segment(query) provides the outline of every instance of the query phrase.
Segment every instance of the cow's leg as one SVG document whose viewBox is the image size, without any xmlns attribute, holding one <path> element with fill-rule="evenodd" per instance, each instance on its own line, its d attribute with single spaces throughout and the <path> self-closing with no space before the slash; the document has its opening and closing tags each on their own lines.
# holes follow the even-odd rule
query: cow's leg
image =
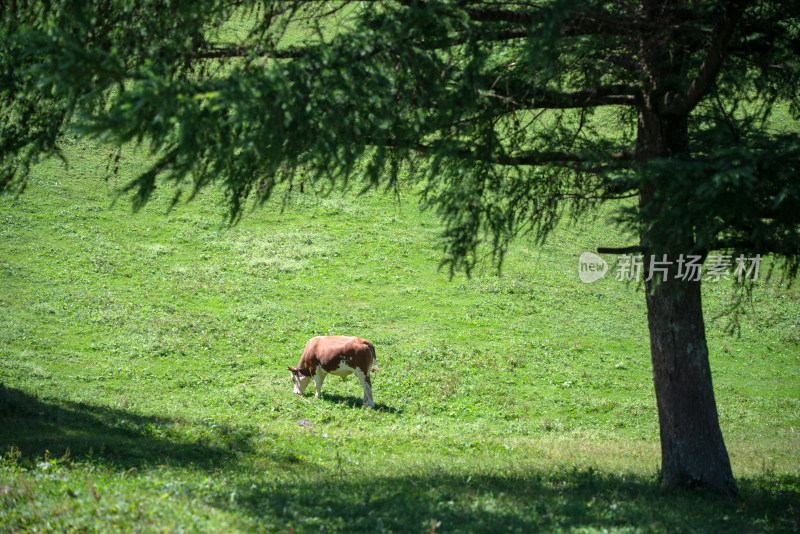
<svg viewBox="0 0 800 534">
<path fill-rule="evenodd" d="M 359 369 L 355 369 L 353 373 L 356 375 L 361 383 L 364 393 L 363 403 L 374 409 L 374 403 L 372 393 L 371 380 L 369 374 L 365 374 Z"/>
<path fill-rule="evenodd" d="M 318 369 L 314 376 L 315 387 L 316 389 L 315 398 L 321 398 L 321 393 L 322 385 L 326 376 L 328 373 L 321 369 Z"/>
</svg>

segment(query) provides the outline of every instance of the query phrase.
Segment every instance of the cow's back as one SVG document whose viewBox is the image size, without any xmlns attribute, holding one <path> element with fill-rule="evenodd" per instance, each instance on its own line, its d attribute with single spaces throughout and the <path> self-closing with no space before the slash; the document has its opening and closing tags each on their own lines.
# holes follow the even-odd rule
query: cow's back
<svg viewBox="0 0 800 534">
<path fill-rule="evenodd" d="M 355 336 L 318 336 L 308 341 L 304 355 L 304 359 L 316 360 L 325 370 L 335 369 L 341 360 L 350 367 L 360 367 L 365 371 L 370 368 L 375 358 L 375 352 L 374 345 L 369 341 Z"/>
</svg>

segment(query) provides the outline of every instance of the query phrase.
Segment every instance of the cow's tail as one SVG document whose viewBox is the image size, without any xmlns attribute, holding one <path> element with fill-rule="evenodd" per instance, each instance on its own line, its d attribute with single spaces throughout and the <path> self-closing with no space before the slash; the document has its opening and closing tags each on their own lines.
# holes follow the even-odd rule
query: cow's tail
<svg viewBox="0 0 800 534">
<path fill-rule="evenodd" d="M 376 352 L 374 346 L 371 341 L 363 340 L 369 349 L 371 353 L 372 357 L 372 364 L 370 368 L 370 372 L 374 372 L 378 371 L 377 360 Z"/>
</svg>

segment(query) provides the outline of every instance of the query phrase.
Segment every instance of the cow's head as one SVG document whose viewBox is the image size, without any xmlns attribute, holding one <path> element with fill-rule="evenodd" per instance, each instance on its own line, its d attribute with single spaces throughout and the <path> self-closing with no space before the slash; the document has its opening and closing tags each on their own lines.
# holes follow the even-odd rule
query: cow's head
<svg viewBox="0 0 800 534">
<path fill-rule="evenodd" d="M 311 375 L 308 370 L 300 367 L 287 367 L 291 372 L 292 380 L 294 387 L 294 393 L 301 396 L 311 381 Z"/>
</svg>

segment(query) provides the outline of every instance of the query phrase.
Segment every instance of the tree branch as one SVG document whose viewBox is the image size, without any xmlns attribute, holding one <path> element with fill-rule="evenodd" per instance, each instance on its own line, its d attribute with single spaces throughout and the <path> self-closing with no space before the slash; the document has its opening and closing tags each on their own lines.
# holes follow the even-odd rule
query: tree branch
<svg viewBox="0 0 800 534">
<path fill-rule="evenodd" d="M 497 164 L 504 165 L 523 165 L 527 166 L 536 165 L 541 165 L 549 163 L 563 164 L 566 166 L 570 166 L 575 163 L 596 163 L 600 161 L 620 163 L 625 163 L 634 161 L 634 153 L 631 151 L 612 153 L 610 156 L 596 157 L 592 154 L 581 152 L 557 151 L 540 151 L 522 155 L 508 156 L 500 158 L 494 158 L 492 161 Z"/>
<path fill-rule="evenodd" d="M 279 59 L 297 58 L 309 52 L 312 48 L 295 48 L 280 50 L 269 50 L 265 48 L 257 46 L 236 46 L 238 47 L 216 48 L 212 48 L 204 50 L 198 50 L 191 55 L 191 59 L 218 59 L 244 57 L 261 57 L 266 56 Z"/>
<path fill-rule="evenodd" d="M 689 84 L 682 93 L 669 92 L 665 94 L 659 110 L 663 114 L 672 114 L 681 115 L 688 114 L 697 104 L 708 91 L 721 69 L 726 53 L 727 46 L 741 17 L 743 10 L 748 2 L 740 0 L 727 4 L 720 22 L 715 31 L 697 75 Z"/>
<path fill-rule="evenodd" d="M 635 246 L 619 247 L 597 247 L 597 254 L 628 254 L 642 252 L 643 250 L 641 246 Z"/>
<path fill-rule="evenodd" d="M 594 107 L 606 105 L 635 105 L 638 101 L 640 94 L 639 86 L 634 84 L 618 84 L 594 87 L 586 90 L 571 92 L 562 92 L 545 89 L 536 89 L 515 81 L 497 83 L 493 78 L 492 85 L 497 86 L 499 90 L 482 92 L 483 96 L 498 98 L 505 101 L 514 107 L 522 109 L 558 109 Z M 506 89 L 504 93 L 499 89 Z"/>
<path fill-rule="evenodd" d="M 555 151 L 540 151 L 523 154 L 502 156 L 492 155 L 484 156 L 474 150 L 461 150 L 453 153 L 460 158 L 475 159 L 502 166 L 534 166 L 550 164 L 587 172 L 598 172 L 614 167 L 624 166 L 635 161 L 633 151 L 625 151 L 599 156 L 585 152 Z M 373 146 L 381 146 L 393 148 L 404 147 L 417 153 L 429 153 L 434 150 L 434 146 L 413 142 L 403 143 L 395 139 L 369 139 L 366 143 Z M 628 194 L 613 198 L 629 198 Z M 605 165 L 594 165 L 599 163 L 605 163 Z"/>
<path fill-rule="evenodd" d="M 687 33 L 694 35 L 706 35 L 702 30 L 692 26 L 678 25 L 665 26 L 647 22 L 636 17 L 626 17 L 599 12 L 594 14 L 580 13 L 571 13 L 564 20 L 561 35 L 566 36 L 597 35 L 638 35 L 644 32 L 660 32 L 669 31 Z M 544 7 L 534 11 L 524 10 L 514 10 L 498 8 L 468 8 L 464 10 L 472 21 L 499 22 L 506 22 L 529 27 L 546 11 Z"/>
</svg>

